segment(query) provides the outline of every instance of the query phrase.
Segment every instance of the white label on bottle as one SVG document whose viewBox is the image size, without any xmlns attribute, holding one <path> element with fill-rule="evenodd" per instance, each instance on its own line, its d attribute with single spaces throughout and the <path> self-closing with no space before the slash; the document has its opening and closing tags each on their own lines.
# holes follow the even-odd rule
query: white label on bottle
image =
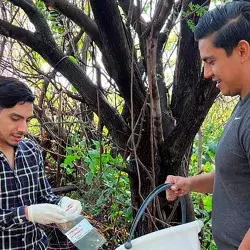
<svg viewBox="0 0 250 250">
<path fill-rule="evenodd" d="M 67 238 L 74 244 L 75 243 L 83 237 L 93 229 L 93 226 L 85 219 L 83 219 L 83 220 L 66 233 Z"/>
</svg>

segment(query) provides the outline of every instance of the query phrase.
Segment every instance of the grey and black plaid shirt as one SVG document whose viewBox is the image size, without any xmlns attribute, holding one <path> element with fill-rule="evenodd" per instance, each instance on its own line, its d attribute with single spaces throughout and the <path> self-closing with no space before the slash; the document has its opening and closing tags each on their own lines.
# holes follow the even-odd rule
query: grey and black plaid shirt
<svg viewBox="0 0 250 250">
<path fill-rule="evenodd" d="M 39 228 L 37 224 L 27 221 L 24 210 L 25 206 L 28 206 L 32 204 L 47 203 L 56 204 L 62 198 L 53 194 L 50 186 L 45 176 L 42 156 L 36 144 L 30 140 L 24 140 L 19 143 L 15 153 L 15 165 L 14 170 L 12 170 L 5 155 L 0 150 L 0 249 L 9 250 L 40 250 L 47 249 L 48 242 L 45 233 Z"/>
</svg>

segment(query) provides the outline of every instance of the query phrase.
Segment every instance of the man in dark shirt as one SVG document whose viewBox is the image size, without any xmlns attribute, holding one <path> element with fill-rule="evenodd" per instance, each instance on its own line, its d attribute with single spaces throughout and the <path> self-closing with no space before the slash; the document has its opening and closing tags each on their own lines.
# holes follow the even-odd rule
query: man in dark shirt
<svg viewBox="0 0 250 250">
<path fill-rule="evenodd" d="M 186 178 L 178 176 L 167 176 L 166 182 L 174 184 L 171 189 L 167 193 L 167 199 L 173 200 L 192 191 L 206 193 L 213 193 L 213 210 L 212 212 L 213 234 L 216 244 L 219 250 L 250 250 L 250 134 L 250 3 L 244 1 L 227 3 L 212 10 L 207 12 L 199 21 L 194 33 L 195 38 L 198 42 L 201 57 L 204 62 L 204 77 L 212 79 L 223 94 L 229 96 L 240 95 L 240 100 L 225 128 L 224 133 L 218 145 L 215 160 L 215 171 L 210 173 Z"/>
<path fill-rule="evenodd" d="M 43 160 L 41 153 L 37 145 L 30 140 L 24 140 L 23 137 L 27 131 L 29 121 L 33 116 L 33 105 L 34 97 L 31 91 L 27 85 L 14 78 L 1 77 L 0 78 L 0 249 L 9 250 L 42 250 L 47 249 L 48 244 L 46 235 L 38 226 L 38 224 L 63 223 L 67 221 L 66 213 L 81 213 L 81 203 L 68 197 L 61 197 L 52 193 L 51 188 L 45 176 Z"/>
</svg>

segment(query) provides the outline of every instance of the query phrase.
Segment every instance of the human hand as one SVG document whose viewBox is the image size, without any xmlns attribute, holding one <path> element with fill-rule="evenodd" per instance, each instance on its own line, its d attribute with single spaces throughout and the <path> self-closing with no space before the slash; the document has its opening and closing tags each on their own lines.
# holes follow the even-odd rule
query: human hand
<svg viewBox="0 0 250 250">
<path fill-rule="evenodd" d="M 57 205 L 44 203 L 45 204 L 37 204 L 26 207 L 26 219 L 32 222 L 42 224 L 44 225 L 54 223 L 63 223 L 67 222 L 67 220 L 65 216 L 66 214 L 64 210 L 58 206 Z"/>
<path fill-rule="evenodd" d="M 172 201 L 176 199 L 177 199 L 177 197 L 183 196 L 187 194 L 191 191 L 191 183 L 190 179 L 185 177 L 179 176 L 168 175 L 165 183 L 174 184 L 167 190 L 166 191 L 166 196 L 167 200 Z"/>
<path fill-rule="evenodd" d="M 80 214 L 82 210 L 81 202 L 77 200 L 75 200 L 65 196 L 65 197 L 62 198 L 58 204 L 61 208 L 69 214 L 70 213 Z"/>
</svg>

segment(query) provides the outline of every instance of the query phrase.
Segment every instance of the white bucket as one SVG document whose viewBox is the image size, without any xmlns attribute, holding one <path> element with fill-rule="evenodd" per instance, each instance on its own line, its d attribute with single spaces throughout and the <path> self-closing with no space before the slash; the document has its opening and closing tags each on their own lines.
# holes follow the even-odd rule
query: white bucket
<svg viewBox="0 0 250 250">
<path fill-rule="evenodd" d="M 135 239 L 131 241 L 132 245 L 131 250 L 200 250 L 200 244 L 198 239 L 198 235 L 203 225 L 202 221 L 197 220 L 192 222 L 160 230 L 143 236 Z M 115 250 L 126 250 L 123 244 Z"/>
</svg>

